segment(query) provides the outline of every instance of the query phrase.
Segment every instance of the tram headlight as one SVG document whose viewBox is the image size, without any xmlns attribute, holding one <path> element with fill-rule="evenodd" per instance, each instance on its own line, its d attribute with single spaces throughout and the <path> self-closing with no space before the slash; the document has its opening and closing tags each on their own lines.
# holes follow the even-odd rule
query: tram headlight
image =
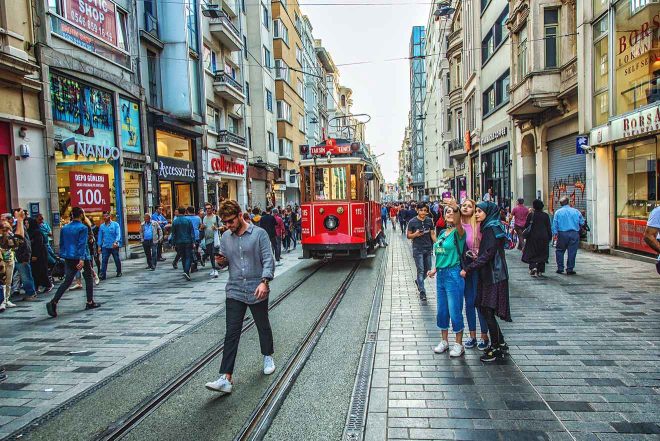
<svg viewBox="0 0 660 441">
<path fill-rule="evenodd" d="M 339 219 L 335 216 L 331 215 L 327 217 L 326 217 L 324 221 L 324 225 L 327 230 L 332 231 L 338 228 L 339 223 Z"/>
</svg>

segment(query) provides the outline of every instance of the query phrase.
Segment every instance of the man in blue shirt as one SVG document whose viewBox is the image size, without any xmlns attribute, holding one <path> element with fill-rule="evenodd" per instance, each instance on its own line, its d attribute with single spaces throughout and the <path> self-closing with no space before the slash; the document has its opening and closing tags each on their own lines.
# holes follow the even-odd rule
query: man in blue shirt
<svg viewBox="0 0 660 441">
<path fill-rule="evenodd" d="M 171 233 L 171 240 L 175 247 L 177 254 L 181 256 L 183 265 L 184 277 L 189 281 L 191 280 L 190 271 L 192 260 L 192 253 L 194 241 L 194 234 L 193 225 L 190 219 L 186 215 L 186 209 L 180 206 L 177 210 L 178 215 L 177 215 L 172 224 Z"/>
<path fill-rule="evenodd" d="M 85 280 L 87 302 L 85 309 L 88 310 L 97 308 L 102 305 L 93 301 L 93 272 L 88 244 L 88 227 L 81 221 L 84 217 L 84 211 L 78 207 L 74 207 L 71 213 L 72 221 L 61 229 L 60 236 L 60 255 L 65 261 L 65 278 L 58 288 L 52 300 L 46 304 L 47 312 L 51 317 L 57 317 L 57 305 L 64 292 L 69 288 L 78 271 L 83 270 L 83 276 Z"/>
<path fill-rule="evenodd" d="M 162 206 L 157 206 L 155 211 L 150 218 L 158 223 L 165 236 L 166 227 L 169 223 L 167 219 L 163 214 L 162 210 Z M 159 241 L 157 248 L 157 261 L 165 261 L 166 259 L 162 257 L 163 241 Z"/>
<path fill-rule="evenodd" d="M 121 239 L 120 227 L 118 223 L 114 221 L 112 221 L 110 212 L 107 211 L 103 213 L 104 219 L 104 223 L 100 225 L 97 243 L 102 255 L 102 262 L 99 277 L 102 281 L 106 279 L 106 272 L 110 255 L 112 255 L 115 264 L 118 278 L 122 276 L 121 267 L 121 263 L 119 254 L 119 250 Z"/>
<path fill-rule="evenodd" d="M 190 206 L 185 209 L 185 217 L 191 221 L 193 228 L 194 235 L 193 242 L 192 257 L 191 255 L 192 261 L 191 268 L 192 272 L 197 272 L 197 262 L 201 262 L 201 256 L 199 256 L 198 248 L 200 241 L 200 232 L 201 218 L 195 214 L 195 207 Z M 173 262 L 173 266 L 176 270 L 179 260 L 183 257 L 178 251 Z"/>
<path fill-rule="evenodd" d="M 579 231 L 581 226 L 586 222 L 580 211 L 570 206 L 568 197 L 564 196 L 559 200 L 561 207 L 554 213 L 552 225 L 552 235 L 557 237 L 556 251 L 557 273 L 561 275 L 564 271 L 564 254 L 568 249 L 568 258 L 566 264 L 566 275 L 576 275 L 574 270 L 577 251 L 579 244 Z"/>
</svg>

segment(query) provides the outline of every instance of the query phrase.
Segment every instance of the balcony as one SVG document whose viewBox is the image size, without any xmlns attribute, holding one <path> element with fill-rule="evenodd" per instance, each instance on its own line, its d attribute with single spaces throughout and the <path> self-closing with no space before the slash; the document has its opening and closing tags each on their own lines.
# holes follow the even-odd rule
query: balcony
<svg viewBox="0 0 660 441">
<path fill-rule="evenodd" d="M 227 101 L 232 104 L 243 104 L 245 101 L 245 97 L 242 85 L 223 71 L 218 71 L 215 75 L 213 85 L 215 93 Z"/>
<path fill-rule="evenodd" d="M 560 77 L 561 85 L 559 97 L 562 98 L 567 95 L 577 90 L 577 57 L 573 57 L 570 61 L 566 63 L 562 66 L 561 71 Z"/>
<path fill-rule="evenodd" d="M 217 18 L 211 18 L 209 26 L 211 34 L 221 42 L 226 47 L 232 51 L 238 51 L 242 50 L 242 42 L 239 31 L 231 21 L 230 17 L 222 11 L 220 13 L 221 16 Z"/>
<path fill-rule="evenodd" d="M 227 130 L 221 130 L 218 134 L 216 145 L 217 148 L 232 148 L 242 150 L 246 150 L 246 139 L 234 133 Z"/>
<path fill-rule="evenodd" d="M 459 159 L 464 157 L 468 154 L 465 150 L 464 141 L 460 138 L 455 138 L 448 143 L 449 157 Z"/>
<path fill-rule="evenodd" d="M 508 114 L 517 119 L 531 119 L 547 110 L 559 107 L 560 103 L 559 96 L 561 89 L 561 74 L 559 69 L 555 69 L 544 71 L 538 71 L 527 74 L 521 81 L 510 88 L 510 100 L 511 104 Z"/>
<path fill-rule="evenodd" d="M 452 109 L 461 107 L 463 99 L 462 92 L 462 87 L 460 86 L 456 86 L 452 85 L 453 89 L 449 92 L 449 107 Z"/>
</svg>

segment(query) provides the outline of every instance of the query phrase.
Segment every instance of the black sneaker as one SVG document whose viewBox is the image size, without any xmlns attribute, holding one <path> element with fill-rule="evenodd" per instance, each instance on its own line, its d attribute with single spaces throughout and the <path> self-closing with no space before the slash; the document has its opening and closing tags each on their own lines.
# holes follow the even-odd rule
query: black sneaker
<svg viewBox="0 0 660 441">
<path fill-rule="evenodd" d="M 503 360 L 505 355 L 504 354 L 500 349 L 492 349 L 491 347 L 491 349 L 485 352 L 479 359 L 483 362 L 492 362 L 500 360 Z"/>
<path fill-rule="evenodd" d="M 57 304 L 51 301 L 46 304 L 46 307 L 48 315 L 54 318 L 57 317 Z"/>
<path fill-rule="evenodd" d="M 563 274 L 564 272 L 564 270 L 561 270 L 560 269 L 556 270 L 556 273 L 559 274 Z"/>
<path fill-rule="evenodd" d="M 499 345 L 499 350 L 503 352 L 504 354 L 508 354 L 509 352 L 509 348 L 507 343 L 505 342 L 500 344 Z"/>
<path fill-rule="evenodd" d="M 117 278 L 122 277 L 122 273 L 120 272 L 119 271 L 116 275 Z"/>
<path fill-rule="evenodd" d="M 426 293 L 422 292 L 419 296 L 421 301 L 427 301 L 427 298 Z"/>
<path fill-rule="evenodd" d="M 191 277 L 190 274 L 186 273 L 184 273 L 184 277 L 185 277 L 187 281 L 191 281 Z"/>
<path fill-rule="evenodd" d="M 172 265 L 173 269 L 178 269 L 178 265 L 174 262 L 172 262 Z"/>
<path fill-rule="evenodd" d="M 578 274 L 574 271 L 567 271 L 566 274 L 569 275 L 575 275 Z"/>
<path fill-rule="evenodd" d="M 86 303 L 85 310 L 89 310 L 98 308 L 102 305 L 99 303 L 93 302 L 91 303 Z"/>
</svg>

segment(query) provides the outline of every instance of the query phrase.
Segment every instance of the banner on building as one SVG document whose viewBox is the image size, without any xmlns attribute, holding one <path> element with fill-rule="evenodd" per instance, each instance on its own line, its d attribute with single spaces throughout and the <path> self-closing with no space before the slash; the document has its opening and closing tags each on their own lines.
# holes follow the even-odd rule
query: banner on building
<svg viewBox="0 0 660 441">
<path fill-rule="evenodd" d="M 79 207 L 88 212 L 95 212 L 110 211 L 111 206 L 110 202 L 109 175 L 74 171 L 69 171 L 71 207 Z"/>
<path fill-rule="evenodd" d="M 114 46 L 117 46 L 117 29 L 116 6 L 111 0 L 63 0 L 65 16 L 70 22 L 96 37 Z"/>
<path fill-rule="evenodd" d="M 124 98 L 120 98 L 119 101 L 121 116 L 121 144 L 122 150 L 137 153 L 142 153 L 141 144 L 140 119 L 140 113 L 138 103 L 132 101 Z"/>
</svg>

